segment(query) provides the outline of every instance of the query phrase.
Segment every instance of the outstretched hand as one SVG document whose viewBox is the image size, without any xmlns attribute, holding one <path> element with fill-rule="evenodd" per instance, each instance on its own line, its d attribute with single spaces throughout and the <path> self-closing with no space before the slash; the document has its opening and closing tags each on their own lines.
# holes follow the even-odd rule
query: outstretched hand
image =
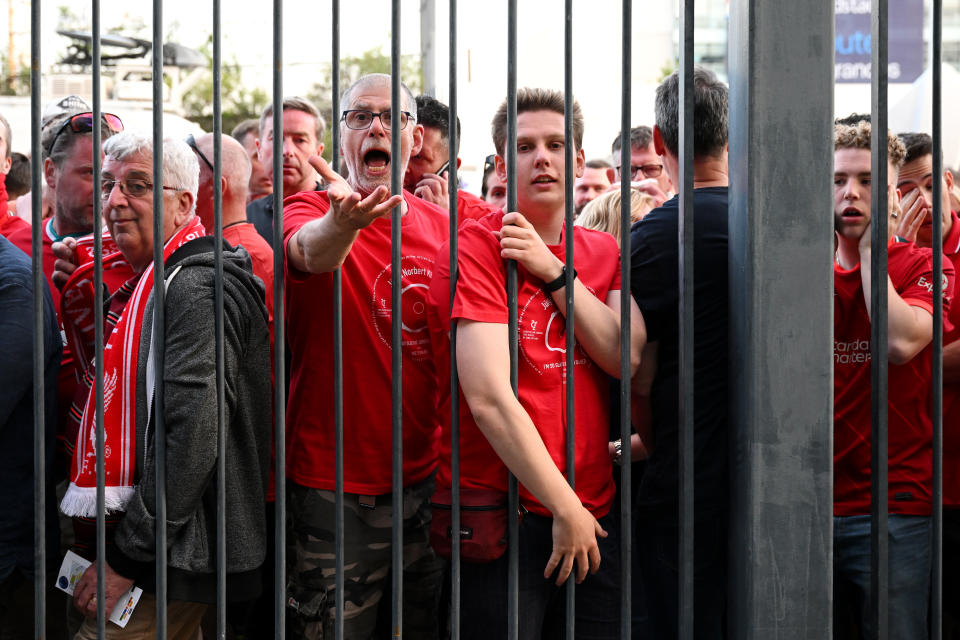
<svg viewBox="0 0 960 640">
<path fill-rule="evenodd" d="M 604 538 L 608 535 L 591 513 L 581 506 L 569 517 L 555 515 L 552 529 L 553 549 L 544 572 L 544 577 L 549 579 L 557 569 L 556 582 L 558 586 L 564 583 L 572 572 L 576 561 L 575 581 L 580 584 L 585 578 L 588 571 L 595 574 L 600 567 L 601 558 L 597 542 L 597 536 Z"/>
<path fill-rule="evenodd" d="M 310 163 L 328 184 L 327 194 L 331 205 L 330 213 L 338 226 L 354 231 L 367 227 L 377 219 L 386 215 L 395 207 L 401 204 L 403 200 L 401 195 L 390 196 L 388 188 L 381 185 L 366 197 L 359 193 L 321 157 L 317 155 L 309 156 Z"/>
</svg>

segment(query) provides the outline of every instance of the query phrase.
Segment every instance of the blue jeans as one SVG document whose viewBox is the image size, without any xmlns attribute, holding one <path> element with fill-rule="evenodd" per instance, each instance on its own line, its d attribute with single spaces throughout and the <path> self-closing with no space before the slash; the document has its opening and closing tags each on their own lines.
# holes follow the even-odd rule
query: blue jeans
<svg viewBox="0 0 960 640">
<path fill-rule="evenodd" d="M 889 637 L 901 640 L 928 640 L 928 615 L 931 566 L 931 518 L 927 516 L 913 516 L 890 514 L 889 519 L 888 547 L 889 553 L 888 627 Z M 834 578 L 835 590 L 838 594 L 844 591 L 836 588 L 841 581 L 848 582 L 850 598 L 834 598 L 835 620 L 846 607 L 858 613 L 862 638 L 873 638 L 875 634 L 870 617 L 871 555 L 870 527 L 872 518 L 868 515 L 834 517 Z"/>
<path fill-rule="evenodd" d="M 552 551 L 552 519 L 527 512 L 519 526 L 519 637 L 523 640 L 564 637 L 565 586 L 557 588 L 554 577 L 545 580 L 543 572 Z M 598 520 L 609 536 L 597 539 L 602 561 L 597 574 L 590 574 L 575 588 L 575 633 L 577 638 L 595 640 L 619 638 L 620 593 L 619 526 L 617 519 L 608 514 Z M 507 638 L 507 604 L 508 552 L 496 561 L 482 564 L 463 562 L 461 566 L 461 637 L 465 640 L 499 638 Z"/>
</svg>

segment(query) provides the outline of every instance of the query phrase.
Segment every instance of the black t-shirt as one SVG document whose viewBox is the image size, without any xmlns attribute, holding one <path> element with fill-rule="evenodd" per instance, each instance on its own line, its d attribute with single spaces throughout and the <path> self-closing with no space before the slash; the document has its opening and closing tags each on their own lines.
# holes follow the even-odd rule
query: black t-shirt
<svg viewBox="0 0 960 640">
<path fill-rule="evenodd" d="M 725 506 L 727 501 L 728 425 L 728 187 L 694 189 L 694 396 L 695 502 L 699 511 Z M 658 342 L 658 365 L 651 392 L 654 450 L 648 462 L 637 500 L 639 506 L 675 510 L 678 503 L 679 458 L 678 453 L 678 350 L 679 318 L 678 231 L 679 197 L 675 197 L 637 222 L 631 231 L 631 291 L 645 319 L 649 342 Z"/>
</svg>

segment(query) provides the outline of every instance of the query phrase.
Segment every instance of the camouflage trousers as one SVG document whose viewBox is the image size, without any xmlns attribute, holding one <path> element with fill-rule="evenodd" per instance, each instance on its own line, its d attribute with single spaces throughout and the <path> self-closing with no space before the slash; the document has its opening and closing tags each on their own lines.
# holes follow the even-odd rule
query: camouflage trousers
<svg viewBox="0 0 960 640">
<path fill-rule="evenodd" d="M 288 591 L 288 629 L 292 638 L 318 640 L 334 638 L 336 603 L 335 525 L 336 515 L 334 492 L 304 487 L 291 483 L 287 494 L 294 548 Z M 392 550 L 392 495 L 367 496 L 344 494 L 344 637 L 350 639 L 364 639 L 391 635 L 377 630 L 378 611 L 384 592 L 390 585 Z M 430 503 L 434 487 L 432 478 L 403 490 L 403 637 L 433 639 L 439 636 L 438 613 L 443 572 L 442 563 L 429 545 Z M 384 602 L 388 616 L 391 604 L 389 600 Z"/>
</svg>

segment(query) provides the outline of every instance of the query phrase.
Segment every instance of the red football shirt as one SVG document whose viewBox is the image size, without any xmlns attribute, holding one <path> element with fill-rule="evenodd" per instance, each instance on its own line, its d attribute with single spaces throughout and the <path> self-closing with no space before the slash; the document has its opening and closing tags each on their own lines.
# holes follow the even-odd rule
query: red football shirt
<svg viewBox="0 0 960 640">
<path fill-rule="evenodd" d="M 960 506 L 960 383 L 944 383 L 943 388 L 943 504 L 954 507 Z M 956 212 L 952 212 L 952 226 L 943 244 L 944 264 L 951 263 L 956 273 L 960 268 L 960 220 Z M 948 319 L 953 328 L 950 332 L 945 331 L 943 343 L 944 347 L 960 339 L 960 304 L 953 304 L 949 310 Z M 960 277 L 955 281 L 954 300 L 960 291 Z"/>
<path fill-rule="evenodd" d="M 500 211 L 500 209 L 493 205 L 462 189 L 458 191 L 458 226 L 462 226 L 465 221 L 469 219 L 479 219 L 493 212 Z"/>
<path fill-rule="evenodd" d="M 52 218 L 43 221 L 42 246 L 42 268 L 52 295 L 55 310 L 59 320 L 60 308 L 60 290 L 53 285 L 51 277 L 54 269 L 55 256 L 52 251 L 52 246 L 55 236 L 52 229 Z M 8 235 L 8 240 L 22 250 L 32 258 L 32 226 L 28 225 L 19 229 Z"/>
<path fill-rule="evenodd" d="M 542 287 L 544 282 L 528 273 L 522 266 L 518 269 L 519 369 L 519 400 L 538 430 L 547 449 L 558 468 L 566 471 L 566 390 L 565 318 Z M 508 321 L 505 265 L 495 233 L 502 227 L 503 211 L 497 211 L 479 220 L 464 222 L 459 233 L 459 279 L 451 315 L 449 299 L 450 260 L 448 244 L 438 251 L 436 273 L 430 287 L 429 306 L 430 329 L 440 380 L 449 380 L 449 333 L 452 317 L 506 325 Z M 608 376 L 577 346 L 575 361 L 576 492 L 584 506 L 599 518 L 607 513 L 615 495 L 608 447 L 610 398 Z M 461 391 L 459 403 L 461 486 L 506 491 L 508 471 L 476 424 Z M 574 264 L 581 282 L 600 300 L 620 288 L 620 268 L 618 247 L 611 235 L 574 226 Z M 444 423 L 437 486 L 450 488 L 450 408 L 449 385 L 441 385 L 441 401 L 438 413 Z M 528 510 L 549 517 L 553 515 L 521 486 L 520 500 Z M 559 244 L 548 248 L 562 260 L 566 257 L 563 236 Z"/>
<path fill-rule="evenodd" d="M 382 217 L 360 232 L 342 267 L 342 301 L 344 449 L 345 492 L 377 496 L 392 491 L 392 445 L 391 391 L 392 387 L 391 224 L 389 217 Z M 287 476 L 301 485 L 334 490 L 333 273 L 308 275 L 291 268 L 286 262 L 287 336 L 291 353 L 290 393 L 287 415 Z M 403 349 L 402 353 L 404 486 L 425 480 L 436 468 L 439 421 L 436 411 L 437 382 L 426 319 L 426 294 L 434 267 L 434 254 L 450 232 L 447 211 L 404 192 L 408 210 L 402 219 L 402 291 Z M 286 198 L 284 206 L 284 248 L 299 227 L 324 215 L 330 206 L 326 192 L 305 192 Z"/>
<path fill-rule="evenodd" d="M 4 216 L 0 211 L 0 235 L 7 237 L 18 231 L 27 230 L 32 229 L 31 225 L 12 212 L 11 212 Z"/>
<path fill-rule="evenodd" d="M 870 322 L 863 296 L 860 266 L 846 271 L 835 265 L 834 354 L 834 513 L 838 516 L 870 514 L 871 424 Z M 931 349 L 929 345 L 908 363 L 889 366 L 888 411 L 889 483 L 889 513 L 909 515 L 930 515 L 932 495 Z M 933 311 L 932 252 L 909 243 L 890 244 L 888 256 L 888 273 L 896 291 L 909 305 Z M 952 265 L 944 264 L 945 291 L 954 291 L 954 272 Z M 949 310 L 949 297 L 944 296 L 944 308 Z"/>
<path fill-rule="evenodd" d="M 228 226 L 223 229 L 223 238 L 233 246 L 243 246 L 251 256 L 253 273 L 262 280 L 265 286 L 265 301 L 268 314 L 271 348 L 273 344 L 274 288 L 273 250 L 259 234 L 252 223 L 245 222 Z"/>
</svg>

